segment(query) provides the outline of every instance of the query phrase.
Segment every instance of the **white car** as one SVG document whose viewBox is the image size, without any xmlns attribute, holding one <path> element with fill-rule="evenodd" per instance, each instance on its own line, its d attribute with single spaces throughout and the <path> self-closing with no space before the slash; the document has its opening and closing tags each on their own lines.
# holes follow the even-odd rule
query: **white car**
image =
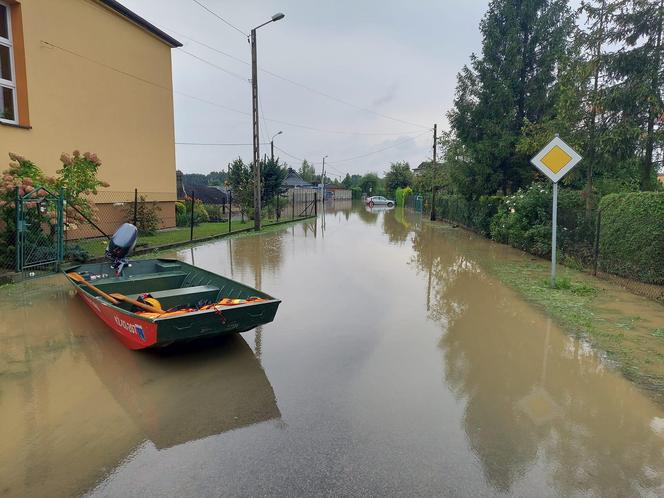
<svg viewBox="0 0 664 498">
<path fill-rule="evenodd" d="M 381 205 L 385 205 L 389 207 L 393 207 L 395 205 L 395 201 L 386 198 L 382 196 L 372 196 L 366 198 L 366 204 L 371 207 Z"/>
</svg>

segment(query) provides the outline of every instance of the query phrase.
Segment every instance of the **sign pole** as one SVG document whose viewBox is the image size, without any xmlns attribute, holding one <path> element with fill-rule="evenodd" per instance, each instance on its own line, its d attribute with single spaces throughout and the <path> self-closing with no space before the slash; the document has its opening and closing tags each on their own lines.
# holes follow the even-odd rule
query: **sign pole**
<svg viewBox="0 0 664 498">
<path fill-rule="evenodd" d="M 557 214 L 558 192 L 558 182 L 583 158 L 567 144 L 557 134 L 536 156 L 531 159 L 531 163 L 553 182 L 552 220 L 551 261 L 551 287 L 556 288 L 556 267 L 557 245 Z"/>
<path fill-rule="evenodd" d="M 552 216 L 552 233 L 551 256 L 551 287 L 554 288 L 556 287 L 556 273 L 557 239 L 557 213 L 558 191 L 558 182 L 553 182 L 553 193 Z"/>
</svg>

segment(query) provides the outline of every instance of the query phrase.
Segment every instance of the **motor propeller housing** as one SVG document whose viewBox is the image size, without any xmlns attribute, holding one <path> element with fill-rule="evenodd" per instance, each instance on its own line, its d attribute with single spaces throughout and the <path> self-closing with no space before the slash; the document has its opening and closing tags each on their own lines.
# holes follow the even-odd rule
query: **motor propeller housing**
<svg viewBox="0 0 664 498">
<path fill-rule="evenodd" d="M 105 253 L 106 258 L 113 262 L 112 266 L 118 275 L 122 274 L 122 270 L 128 263 L 127 258 L 134 248 L 136 244 L 138 236 L 138 229 L 132 224 L 128 223 L 124 223 L 113 235 L 109 241 Z"/>
</svg>

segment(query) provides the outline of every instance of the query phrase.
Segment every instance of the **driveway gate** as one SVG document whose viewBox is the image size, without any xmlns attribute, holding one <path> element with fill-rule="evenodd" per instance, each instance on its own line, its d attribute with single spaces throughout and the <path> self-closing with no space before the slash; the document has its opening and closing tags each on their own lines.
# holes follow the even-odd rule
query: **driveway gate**
<svg viewBox="0 0 664 498">
<path fill-rule="evenodd" d="M 65 203 L 63 190 L 56 194 L 44 187 L 36 187 L 29 192 L 17 190 L 16 205 L 16 272 L 30 272 L 30 276 L 34 276 L 38 272 L 54 272 L 59 270 L 60 264 L 64 258 L 64 211 Z"/>
</svg>

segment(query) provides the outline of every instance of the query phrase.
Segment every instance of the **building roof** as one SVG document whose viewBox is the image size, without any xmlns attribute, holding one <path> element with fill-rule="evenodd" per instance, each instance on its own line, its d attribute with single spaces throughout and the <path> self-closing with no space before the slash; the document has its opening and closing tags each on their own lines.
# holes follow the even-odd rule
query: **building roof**
<svg viewBox="0 0 664 498">
<path fill-rule="evenodd" d="M 172 37 L 149 22 L 124 6 L 116 0 L 97 0 L 101 3 L 140 27 L 154 35 L 173 48 L 181 47 L 182 43 Z"/>
<path fill-rule="evenodd" d="M 312 188 L 313 184 L 309 183 L 302 179 L 302 178 L 296 171 L 289 167 L 288 173 L 283 183 L 285 187 L 290 188 Z"/>
<path fill-rule="evenodd" d="M 206 204 L 225 204 L 227 201 L 227 193 L 224 187 L 203 185 L 190 182 L 186 177 L 181 179 L 183 181 L 178 181 L 177 190 L 177 200 L 183 200 L 189 197 L 193 192 L 196 199 L 201 201 Z"/>
</svg>

